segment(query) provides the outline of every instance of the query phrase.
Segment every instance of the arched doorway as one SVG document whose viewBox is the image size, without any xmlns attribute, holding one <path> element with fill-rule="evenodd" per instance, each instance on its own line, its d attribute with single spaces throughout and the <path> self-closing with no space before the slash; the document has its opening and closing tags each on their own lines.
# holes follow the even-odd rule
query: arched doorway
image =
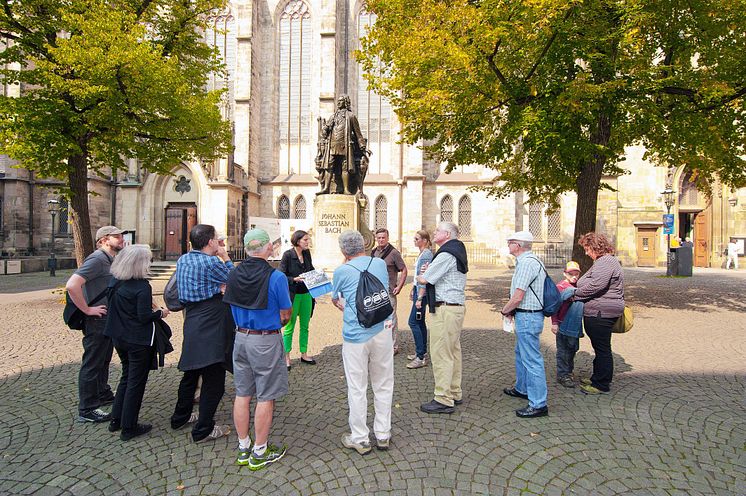
<svg viewBox="0 0 746 496">
<path fill-rule="evenodd" d="M 677 234 L 683 241 L 689 238 L 694 244 L 693 262 L 695 267 L 709 267 L 710 252 L 712 247 L 711 236 L 711 203 L 703 193 L 697 190 L 696 178 L 689 170 L 682 174 L 679 183 L 677 228 Z"/>
<path fill-rule="evenodd" d="M 165 221 L 164 260 L 177 260 L 180 256 L 188 251 L 188 237 L 191 230 L 197 223 L 197 208 L 195 204 L 191 203 L 169 203 L 165 210 Z"/>
</svg>

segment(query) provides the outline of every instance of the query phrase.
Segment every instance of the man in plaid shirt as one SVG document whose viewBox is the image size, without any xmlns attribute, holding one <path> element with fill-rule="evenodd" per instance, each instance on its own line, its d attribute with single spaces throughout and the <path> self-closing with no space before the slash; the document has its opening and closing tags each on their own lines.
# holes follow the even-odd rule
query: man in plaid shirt
<svg viewBox="0 0 746 496">
<path fill-rule="evenodd" d="M 228 307 L 222 300 L 222 293 L 229 274 L 234 268 L 226 249 L 220 245 L 214 226 L 199 223 L 190 230 L 191 251 L 180 257 L 177 263 L 176 276 L 180 301 L 184 302 L 184 335 L 181 356 L 178 367 L 184 374 L 179 386 L 177 403 L 171 419 L 172 429 L 178 429 L 193 422 L 192 437 L 195 442 L 216 439 L 229 433 L 229 427 L 215 425 L 214 414 L 224 393 L 224 383 L 227 364 L 226 357 L 232 338 L 233 323 Z M 194 397 L 200 378 L 202 383 L 199 399 L 199 413 L 192 413 Z"/>
</svg>

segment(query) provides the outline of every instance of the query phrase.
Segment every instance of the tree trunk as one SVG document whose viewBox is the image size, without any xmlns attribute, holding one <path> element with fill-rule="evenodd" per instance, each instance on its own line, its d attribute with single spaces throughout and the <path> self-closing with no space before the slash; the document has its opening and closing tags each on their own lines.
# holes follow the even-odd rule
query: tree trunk
<svg viewBox="0 0 746 496">
<path fill-rule="evenodd" d="M 95 250 L 91 228 L 88 204 L 87 154 L 81 154 L 68 157 L 68 169 L 69 173 L 68 182 L 71 193 L 70 204 L 70 212 L 77 265 L 81 266 L 86 257 Z"/>
<path fill-rule="evenodd" d="M 586 161 L 576 181 L 577 204 L 576 209 L 573 251 L 572 258 L 580 264 L 583 273 L 589 269 L 593 261 L 585 254 L 584 250 L 578 243 L 579 238 L 584 234 L 595 230 L 597 213 L 598 193 L 600 188 L 602 173 L 606 160 L 606 155 L 596 155 L 593 159 Z M 603 146 L 608 146 L 611 130 L 611 123 L 608 113 L 602 111 L 598 115 L 595 128 L 592 133 L 590 139 L 592 143 Z"/>
</svg>

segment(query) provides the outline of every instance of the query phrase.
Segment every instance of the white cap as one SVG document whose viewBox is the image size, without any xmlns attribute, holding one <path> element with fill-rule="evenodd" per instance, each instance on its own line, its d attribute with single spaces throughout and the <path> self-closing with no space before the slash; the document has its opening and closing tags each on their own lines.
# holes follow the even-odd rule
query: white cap
<svg viewBox="0 0 746 496">
<path fill-rule="evenodd" d="M 534 238 L 532 234 L 528 231 L 519 231 L 514 233 L 507 238 L 508 240 L 512 240 L 526 242 L 533 242 Z"/>
</svg>

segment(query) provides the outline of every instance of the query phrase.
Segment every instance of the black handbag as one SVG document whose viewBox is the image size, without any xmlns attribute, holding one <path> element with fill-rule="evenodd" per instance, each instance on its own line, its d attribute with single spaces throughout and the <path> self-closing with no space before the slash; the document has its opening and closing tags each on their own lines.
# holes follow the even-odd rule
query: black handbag
<svg viewBox="0 0 746 496">
<path fill-rule="evenodd" d="M 73 302 L 70 297 L 68 292 L 66 290 L 65 295 L 66 302 L 63 312 L 63 318 L 64 322 L 70 329 L 77 330 L 83 330 L 86 316 Z M 94 298 L 88 305 L 92 306 L 103 298 L 109 291 L 108 287 Z"/>
</svg>

